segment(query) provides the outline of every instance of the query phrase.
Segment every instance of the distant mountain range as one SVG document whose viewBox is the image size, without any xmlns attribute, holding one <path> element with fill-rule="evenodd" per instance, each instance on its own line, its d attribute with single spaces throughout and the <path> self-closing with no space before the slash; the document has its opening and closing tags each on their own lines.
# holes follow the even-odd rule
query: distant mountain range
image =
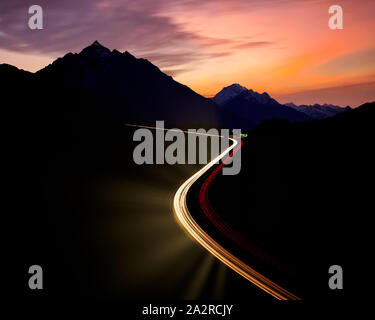
<svg viewBox="0 0 375 320">
<path fill-rule="evenodd" d="M 272 98 L 265 92 L 261 94 L 238 84 L 233 84 L 222 89 L 219 93 L 214 96 L 213 101 L 224 109 L 248 120 L 256 125 L 260 123 L 261 121 L 276 118 L 281 119 L 285 119 L 291 122 L 303 122 L 311 120 L 319 120 L 336 115 L 337 114 L 350 109 L 350 107 L 342 108 L 338 106 L 328 105 L 297 106 L 291 103 L 282 105 Z"/>
<path fill-rule="evenodd" d="M 0 65 L 0 81 L 5 93 L 13 92 L 12 96 L 16 99 L 21 99 L 16 92 L 32 87 L 54 101 L 45 102 L 45 111 L 50 112 L 54 104 L 60 106 L 59 113 L 64 112 L 64 106 L 77 108 L 80 102 L 80 118 L 84 118 L 94 111 L 99 115 L 109 115 L 119 121 L 143 124 L 152 123 L 157 120 L 164 120 L 167 126 L 210 127 L 225 127 L 230 128 L 253 129 L 263 120 L 274 119 L 286 119 L 291 122 L 303 122 L 315 119 L 322 119 L 342 112 L 348 109 L 330 105 L 298 106 L 291 104 L 282 105 L 272 98 L 265 92 L 261 94 L 236 84 L 224 88 L 212 99 L 205 98 L 184 85 L 180 84 L 147 60 L 137 58 L 126 51 L 122 53 L 116 50 L 110 50 L 96 41 L 78 53 L 69 53 L 34 74 L 5 64 Z M 58 118 L 60 114 L 56 111 L 53 117 Z"/>
<path fill-rule="evenodd" d="M 314 120 L 320 120 L 337 115 L 338 114 L 351 109 L 350 105 L 344 108 L 342 107 L 329 104 L 319 105 L 320 104 L 308 105 L 302 105 L 296 106 L 295 104 L 291 103 L 287 103 L 283 105 L 296 109 L 294 110 L 296 110 L 304 113 L 310 117 Z"/>
</svg>

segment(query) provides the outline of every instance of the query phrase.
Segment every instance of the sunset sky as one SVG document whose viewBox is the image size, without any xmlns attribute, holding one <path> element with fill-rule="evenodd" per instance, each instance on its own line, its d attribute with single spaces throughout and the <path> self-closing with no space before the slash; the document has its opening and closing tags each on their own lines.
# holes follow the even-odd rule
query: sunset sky
<svg viewBox="0 0 375 320">
<path fill-rule="evenodd" d="M 8 63 L 29 71 L 36 71 L 68 52 L 78 52 L 95 40 L 112 49 L 127 50 L 137 57 L 147 58 L 177 80 L 201 94 L 208 96 L 214 95 L 225 86 L 236 83 L 261 92 L 265 91 L 282 103 L 291 101 L 297 104 L 328 103 L 357 106 L 365 101 L 375 101 L 375 0 L 343 0 L 337 1 L 315 0 L 205 0 L 58 0 L 21 1 L 0 1 L 0 63 Z M 44 30 L 30 30 L 28 26 L 28 7 L 37 3 L 44 9 Z M 330 30 L 328 26 L 329 8 L 334 3 L 342 6 L 344 14 L 344 30 Z"/>
</svg>

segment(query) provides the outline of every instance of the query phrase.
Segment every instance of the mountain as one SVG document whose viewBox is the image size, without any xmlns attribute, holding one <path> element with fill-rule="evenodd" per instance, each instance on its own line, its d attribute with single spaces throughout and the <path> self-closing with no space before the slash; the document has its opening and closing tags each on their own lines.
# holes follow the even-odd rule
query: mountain
<svg viewBox="0 0 375 320">
<path fill-rule="evenodd" d="M 233 99 L 240 95 L 246 98 L 246 100 L 251 100 L 255 101 L 260 104 L 271 104 L 278 103 L 273 99 L 265 92 L 261 94 L 238 84 L 233 84 L 229 86 L 222 89 L 213 99 L 216 103 L 220 105 L 224 105 L 229 102 Z"/>
<path fill-rule="evenodd" d="M 0 80 L 4 81 L 4 85 L 6 81 L 6 83 L 14 85 L 18 82 L 22 85 L 23 84 L 28 81 L 32 78 L 32 74 L 33 73 L 22 70 L 18 69 L 18 68 L 11 65 L 5 64 L 0 64 Z"/>
<path fill-rule="evenodd" d="M 222 89 L 218 94 L 217 93 L 213 99 L 213 101 L 219 105 L 223 105 L 227 103 L 229 101 L 234 98 L 238 95 L 244 92 L 248 91 L 248 89 L 238 84 L 234 84 L 223 89 Z"/>
<path fill-rule="evenodd" d="M 45 82 L 58 84 L 64 87 L 82 90 L 97 97 L 96 101 L 103 104 L 103 108 L 107 111 L 116 113 L 119 118 L 129 122 L 148 123 L 163 119 L 169 125 L 205 124 L 211 126 L 222 125 L 221 119 L 225 119 L 222 111 L 210 100 L 201 96 L 186 86 L 177 82 L 171 77 L 165 74 L 157 67 L 147 60 L 143 59 L 138 59 L 126 51 L 122 53 L 116 50 L 110 50 L 96 41 L 78 53 L 69 53 L 55 61 L 35 74 L 37 78 Z"/>
<path fill-rule="evenodd" d="M 306 300 L 320 294 L 333 298 L 332 290 L 326 289 L 327 285 L 320 280 L 326 272 L 325 266 L 332 258 L 332 248 L 326 245 L 340 238 L 340 244 L 334 254 L 335 259 L 347 262 L 348 252 L 347 248 L 353 245 L 353 239 L 359 243 L 368 244 L 354 258 L 366 255 L 372 245 L 372 224 L 368 209 L 373 205 L 373 188 L 369 187 L 374 171 L 375 156 L 371 147 L 375 133 L 375 101 L 320 121 L 312 121 L 302 124 L 290 124 L 285 121 L 266 121 L 249 134 L 241 152 L 242 166 L 240 174 L 226 178 L 222 175 L 217 178 L 215 187 L 210 195 L 211 204 L 218 214 L 241 235 L 283 263 L 288 263 L 287 271 L 274 268 L 271 272 L 276 282 L 281 285 L 285 275 L 289 277 L 288 289 Z M 248 226 L 267 224 L 272 231 L 268 233 Z M 240 201 L 229 202 L 228 198 L 246 199 L 246 209 L 252 214 L 244 214 L 244 204 Z M 307 269 L 311 275 L 309 282 L 304 281 Z M 319 252 L 319 259 L 310 259 L 315 252 Z M 236 186 L 236 190 L 227 187 L 229 183 Z M 254 268 L 262 270 L 261 266 L 253 264 Z M 352 212 L 357 213 L 354 220 Z M 262 263 L 260 258 L 256 263 Z M 317 230 L 320 237 L 316 237 Z"/>
<path fill-rule="evenodd" d="M 254 127 L 264 120 L 267 120 L 275 118 L 280 119 L 285 119 L 291 122 L 302 122 L 311 120 L 310 116 L 291 107 L 279 104 L 276 100 L 273 99 L 265 92 L 261 94 L 250 89 L 250 90 L 238 84 L 233 84 L 222 89 L 212 100 L 219 105 L 225 110 L 252 123 Z"/>
<path fill-rule="evenodd" d="M 291 122 L 302 122 L 314 119 L 321 119 L 327 115 L 339 113 L 342 109 L 334 106 L 308 106 L 282 105 L 272 98 L 265 92 L 261 94 L 237 84 L 229 86 L 220 91 L 213 99 L 204 98 L 186 86 L 177 82 L 146 59 L 139 59 L 126 51 L 122 53 L 117 50 L 110 50 L 96 41 L 78 53 L 68 53 L 36 73 L 27 72 L 8 65 L 0 65 L 0 84 L 6 94 L 17 100 L 25 99 L 43 91 L 43 95 L 38 95 L 38 100 L 42 100 L 41 104 L 36 104 L 33 116 L 38 113 L 39 119 L 51 117 L 55 119 L 62 118 L 68 114 L 74 114 L 79 119 L 100 118 L 107 117 L 123 123 L 152 124 L 157 120 L 165 120 L 166 126 L 195 127 L 216 127 L 254 129 L 261 121 L 275 118 L 286 119 Z M 33 108 L 26 108 L 23 112 L 32 113 Z M 29 105 L 30 101 L 21 101 L 20 105 Z M 20 91 L 29 93 L 20 96 Z"/>
<path fill-rule="evenodd" d="M 319 105 L 320 104 L 308 105 L 302 105 L 296 106 L 295 104 L 291 103 L 287 103 L 283 105 L 293 108 L 298 111 L 302 112 L 310 117 L 315 120 L 320 120 L 337 115 L 338 114 L 349 110 L 352 109 L 348 106 L 344 108 L 342 107 L 329 104 Z"/>
</svg>

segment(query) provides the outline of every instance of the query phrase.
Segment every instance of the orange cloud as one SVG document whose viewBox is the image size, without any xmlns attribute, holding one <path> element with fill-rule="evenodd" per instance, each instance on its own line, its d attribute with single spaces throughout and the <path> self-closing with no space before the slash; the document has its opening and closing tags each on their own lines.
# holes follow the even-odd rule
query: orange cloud
<svg viewBox="0 0 375 320">
<path fill-rule="evenodd" d="M 25 21 L 25 4 L 2 1 L 0 5 L 0 60 L 28 70 L 36 71 L 56 58 L 70 51 L 77 52 L 96 39 L 112 49 L 128 50 L 138 57 L 146 57 L 182 82 L 202 94 L 212 95 L 219 91 L 223 86 L 238 82 L 256 90 L 273 92 L 277 94 L 337 86 L 365 81 L 368 75 L 375 72 L 375 67 L 371 60 L 371 50 L 374 46 L 375 14 L 375 2 L 371 0 L 340 0 L 344 13 L 344 29 L 333 31 L 328 28 L 328 9 L 332 3 L 328 0 L 292 1 L 274 0 L 203 0 L 90 0 L 74 1 L 40 0 L 39 4 L 45 8 L 45 29 L 41 32 L 30 32 Z M 362 99 L 359 92 L 358 101 Z M 360 52 L 368 52 L 361 56 Z"/>
</svg>

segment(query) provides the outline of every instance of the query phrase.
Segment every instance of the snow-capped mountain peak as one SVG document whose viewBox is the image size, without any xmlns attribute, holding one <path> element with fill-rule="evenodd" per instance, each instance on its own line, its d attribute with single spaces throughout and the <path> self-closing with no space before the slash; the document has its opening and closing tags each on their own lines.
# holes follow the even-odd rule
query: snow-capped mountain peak
<svg viewBox="0 0 375 320">
<path fill-rule="evenodd" d="M 298 106 L 293 103 L 286 103 L 285 106 L 290 107 L 300 112 L 302 112 L 309 116 L 313 119 L 317 120 L 321 120 L 330 117 L 335 116 L 335 115 L 340 113 L 352 109 L 349 107 L 342 108 L 342 107 L 330 104 L 326 104 L 320 105 L 321 104 L 307 105 L 298 105 Z"/>
<path fill-rule="evenodd" d="M 245 87 L 241 86 L 241 85 L 236 83 L 229 86 L 223 88 L 213 99 L 217 104 L 222 105 L 224 104 L 233 98 L 244 92 L 250 91 Z"/>
<path fill-rule="evenodd" d="M 266 104 L 275 101 L 265 92 L 261 94 L 257 92 L 240 85 L 236 83 L 229 86 L 223 88 L 212 100 L 219 105 L 224 105 L 233 99 L 239 96 L 239 95 L 243 96 L 247 100 L 254 100 L 258 103 L 262 104 Z"/>
</svg>

